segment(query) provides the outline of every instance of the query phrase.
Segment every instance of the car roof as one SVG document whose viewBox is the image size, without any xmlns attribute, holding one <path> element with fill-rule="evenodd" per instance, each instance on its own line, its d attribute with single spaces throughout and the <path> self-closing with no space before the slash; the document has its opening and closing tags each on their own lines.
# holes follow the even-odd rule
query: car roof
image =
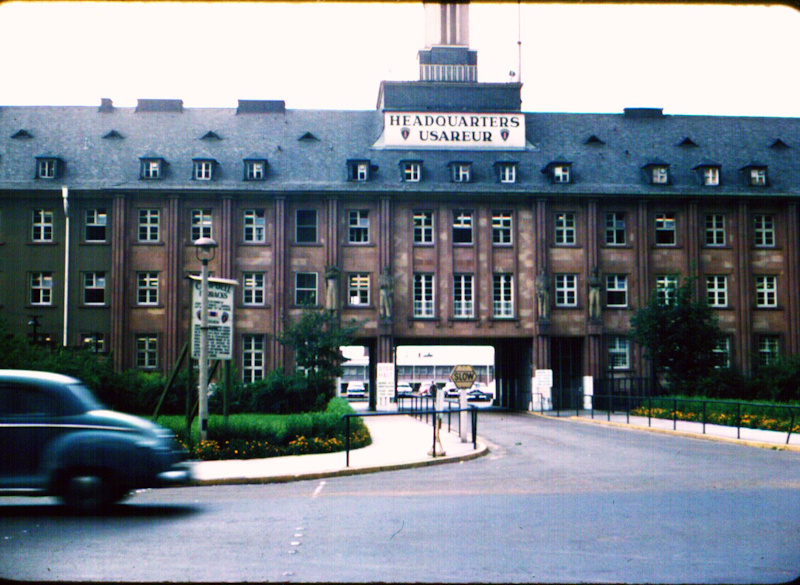
<svg viewBox="0 0 800 585">
<path fill-rule="evenodd" d="M 72 377 L 60 374 L 48 372 L 29 370 L 0 369 L 0 380 L 8 380 L 29 381 L 33 380 L 37 381 L 67 384 L 80 383 L 77 379 Z"/>
</svg>

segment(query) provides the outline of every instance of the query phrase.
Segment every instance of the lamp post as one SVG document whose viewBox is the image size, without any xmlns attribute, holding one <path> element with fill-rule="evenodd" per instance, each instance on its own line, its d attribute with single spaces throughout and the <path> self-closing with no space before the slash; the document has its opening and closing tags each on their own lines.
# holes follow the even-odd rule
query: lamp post
<svg viewBox="0 0 800 585">
<path fill-rule="evenodd" d="M 199 424 L 199 438 L 201 442 L 207 440 L 208 426 L 208 291 L 208 262 L 214 258 L 217 246 L 217 242 L 211 238 L 202 237 L 194 242 L 196 254 L 202 265 L 201 278 L 201 314 L 199 370 L 199 410 L 198 414 Z"/>
</svg>

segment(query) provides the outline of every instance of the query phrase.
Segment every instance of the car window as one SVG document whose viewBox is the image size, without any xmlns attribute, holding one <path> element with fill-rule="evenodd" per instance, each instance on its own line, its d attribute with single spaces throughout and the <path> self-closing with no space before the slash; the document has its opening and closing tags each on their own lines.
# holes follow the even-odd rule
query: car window
<svg viewBox="0 0 800 585">
<path fill-rule="evenodd" d="M 0 389 L 0 412 L 6 416 L 53 416 L 57 414 L 58 404 L 56 397 L 51 392 L 23 384 L 1 384 Z"/>
<path fill-rule="evenodd" d="M 69 414 L 75 414 L 94 410 L 105 409 L 105 405 L 99 401 L 89 389 L 82 384 L 70 384 L 69 387 L 73 394 L 78 400 L 74 402 L 77 404 L 70 408 L 71 412 Z"/>
</svg>

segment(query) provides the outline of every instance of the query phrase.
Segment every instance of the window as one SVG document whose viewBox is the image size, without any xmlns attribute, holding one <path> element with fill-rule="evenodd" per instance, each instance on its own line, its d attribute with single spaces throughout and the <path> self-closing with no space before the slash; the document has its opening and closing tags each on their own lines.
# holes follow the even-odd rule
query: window
<svg viewBox="0 0 800 585">
<path fill-rule="evenodd" d="M 705 217 L 705 240 L 706 246 L 713 247 L 725 246 L 726 242 L 725 223 L 725 216 L 722 214 L 707 214 Z"/>
<path fill-rule="evenodd" d="M 728 280 L 726 275 L 711 275 L 706 277 L 707 303 L 709 307 L 718 308 L 723 308 L 728 306 Z"/>
<path fill-rule="evenodd" d="M 576 242 L 576 232 L 575 213 L 557 213 L 555 219 L 555 245 L 574 245 Z"/>
<path fill-rule="evenodd" d="M 161 179 L 163 167 L 162 160 L 158 159 L 141 159 L 140 176 L 142 179 L 151 180 Z"/>
<path fill-rule="evenodd" d="M 107 227 L 107 214 L 105 209 L 87 209 L 85 215 L 85 223 L 84 240 L 87 242 L 105 242 L 107 237 L 106 231 Z"/>
<path fill-rule="evenodd" d="M 137 273 L 137 305 L 144 306 L 154 306 L 159 304 L 159 277 L 158 272 L 149 271 L 147 272 L 141 272 Z"/>
<path fill-rule="evenodd" d="M 140 209 L 138 221 L 138 240 L 141 242 L 158 242 L 160 239 L 160 210 L 156 209 Z"/>
<path fill-rule="evenodd" d="M 52 305 L 53 299 L 53 277 L 51 272 L 35 272 L 30 274 L 30 305 L 47 306 Z"/>
<path fill-rule="evenodd" d="M 368 273 L 355 273 L 349 275 L 348 282 L 348 292 L 349 304 L 352 306 L 368 306 L 370 302 L 370 282 Z"/>
<path fill-rule="evenodd" d="M 369 180 L 370 162 L 363 160 L 352 160 L 347 162 L 348 170 L 348 180 L 360 182 L 364 182 Z"/>
<path fill-rule="evenodd" d="M 257 306 L 264 305 L 265 299 L 265 277 L 264 273 L 246 272 L 243 275 L 243 301 L 244 305 L 253 306 Z"/>
<path fill-rule="evenodd" d="M 451 179 L 453 182 L 466 183 L 471 181 L 471 163 L 451 163 Z"/>
<path fill-rule="evenodd" d="M 59 159 L 55 158 L 37 158 L 37 178 L 42 179 L 56 179 L 59 175 Z"/>
<path fill-rule="evenodd" d="M 263 379 L 265 372 L 265 344 L 263 335 L 249 334 L 245 334 L 242 338 L 242 364 L 243 382 L 250 383 Z"/>
<path fill-rule="evenodd" d="M 492 218 L 492 229 L 493 245 L 512 245 L 512 227 L 513 225 L 512 212 L 508 211 L 494 211 Z"/>
<path fill-rule="evenodd" d="M 421 179 L 421 162 L 405 161 L 401 163 L 402 179 L 405 182 L 419 182 Z"/>
<path fill-rule="evenodd" d="M 495 318 L 512 318 L 514 314 L 513 274 L 493 274 L 493 314 Z"/>
<path fill-rule="evenodd" d="M 244 160 L 245 170 L 245 181 L 261 181 L 265 179 L 267 162 L 264 160 Z"/>
<path fill-rule="evenodd" d="M 776 238 L 775 237 L 775 227 L 773 215 L 763 215 L 759 214 L 754 216 L 754 234 L 755 246 L 761 248 L 766 248 L 775 247 Z"/>
<path fill-rule="evenodd" d="M 296 243 L 316 243 L 318 240 L 318 222 L 316 210 L 297 210 L 296 215 Z"/>
<path fill-rule="evenodd" d="M 190 236 L 192 243 L 203 237 L 208 238 L 212 238 L 212 213 L 210 209 L 195 209 L 191 211 L 191 225 Z"/>
<path fill-rule="evenodd" d="M 78 342 L 80 347 L 88 350 L 94 353 L 106 353 L 106 338 L 104 333 L 80 333 Z"/>
<path fill-rule="evenodd" d="M 86 305 L 103 305 L 105 302 L 106 281 L 105 272 L 86 272 L 84 275 L 84 294 L 83 303 Z"/>
<path fill-rule="evenodd" d="M 626 275 L 606 275 L 606 306 L 610 308 L 623 308 L 628 306 L 628 283 Z"/>
<path fill-rule="evenodd" d="M 777 308 L 777 276 L 756 276 L 756 306 L 759 308 Z"/>
<path fill-rule="evenodd" d="M 498 169 L 498 174 L 500 183 L 504 183 L 508 184 L 516 182 L 516 163 L 499 163 L 497 167 Z"/>
<path fill-rule="evenodd" d="M 676 224 L 675 215 L 672 213 L 660 213 L 655 215 L 655 239 L 656 245 L 675 245 L 677 241 L 676 236 Z"/>
<path fill-rule="evenodd" d="M 369 243 L 369 218 L 367 210 L 355 210 L 353 211 L 349 211 L 348 222 L 348 239 L 349 243 Z"/>
<path fill-rule="evenodd" d="M 473 288 L 474 278 L 472 274 L 454 274 L 453 299 L 453 314 L 455 318 L 472 318 L 474 315 L 474 303 Z"/>
<path fill-rule="evenodd" d="M 213 177 L 214 161 L 210 160 L 193 160 L 193 177 L 195 180 L 206 181 L 210 181 Z"/>
<path fill-rule="evenodd" d="M 703 173 L 703 185 L 710 186 L 715 186 L 719 185 L 720 181 L 720 171 L 719 167 L 708 166 L 710 167 L 704 167 L 702 171 Z"/>
<path fill-rule="evenodd" d="M 135 336 L 136 352 L 136 364 L 138 368 L 147 369 L 153 369 L 157 368 L 158 362 L 158 339 L 156 335 L 152 334 L 140 334 Z"/>
<path fill-rule="evenodd" d="M 433 211 L 415 211 L 413 217 L 413 238 L 414 244 L 433 244 L 433 228 L 434 226 Z"/>
<path fill-rule="evenodd" d="M 32 242 L 53 242 L 54 218 L 53 211 L 41 209 L 33 209 L 32 230 Z"/>
<path fill-rule="evenodd" d="M 317 305 L 317 285 L 318 277 L 317 273 L 311 272 L 299 272 L 295 274 L 295 304 L 299 306 L 313 306 Z"/>
<path fill-rule="evenodd" d="M 570 166 L 566 165 L 555 165 L 553 168 L 553 181 L 557 183 L 570 183 Z"/>
<path fill-rule="evenodd" d="M 676 299 L 676 295 L 678 287 L 678 277 L 675 275 L 658 275 L 656 278 L 656 292 L 659 303 L 663 305 L 671 305 Z"/>
<path fill-rule="evenodd" d="M 413 302 L 413 313 L 415 318 L 430 318 L 434 317 L 434 275 L 425 273 L 415 273 L 413 279 L 413 293 L 414 297 Z"/>
<path fill-rule="evenodd" d="M 658 185 L 665 185 L 669 183 L 669 168 L 666 166 L 656 165 L 651 167 L 651 184 Z"/>
<path fill-rule="evenodd" d="M 264 209 L 250 209 L 244 211 L 243 219 L 244 231 L 243 238 L 245 243 L 264 243 L 266 240 L 265 228 L 266 230 L 265 213 Z"/>
<path fill-rule="evenodd" d="M 771 365 L 777 362 L 779 355 L 779 337 L 776 335 L 764 335 L 759 337 L 758 342 L 758 365 L 762 367 Z"/>
<path fill-rule="evenodd" d="M 766 167 L 752 167 L 749 169 L 750 185 L 753 186 L 767 186 L 767 171 Z"/>
<path fill-rule="evenodd" d="M 610 336 L 608 339 L 608 356 L 609 368 L 613 370 L 627 369 L 630 367 L 629 342 L 627 338 L 620 336 Z"/>
<path fill-rule="evenodd" d="M 573 274 L 555 274 L 555 305 L 558 307 L 577 307 L 577 275 Z"/>
<path fill-rule="evenodd" d="M 453 232 L 453 244 L 472 244 L 473 240 L 473 215 L 471 211 L 454 211 Z"/>
<path fill-rule="evenodd" d="M 725 338 L 718 339 L 712 351 L 712 357 L 716 368 L 721 369 L 725 368 L 726 369 L 731 367 L 731 349 L 730 338 L 724 337 Z"/>
<path fill-rule="evenodd" d="M 611 246 L 622 246 L 626 244 L 626 215 L 623 213 L 614 212 L 612 213 L 607 213 L 605 217 L 605 244 Z"/>
</svg>

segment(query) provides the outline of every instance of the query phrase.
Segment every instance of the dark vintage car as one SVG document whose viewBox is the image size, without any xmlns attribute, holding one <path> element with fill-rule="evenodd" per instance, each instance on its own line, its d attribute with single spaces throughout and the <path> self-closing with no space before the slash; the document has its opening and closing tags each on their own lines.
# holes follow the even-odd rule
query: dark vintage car
<svg viewBox="0 0 800 585">
<path fill-rule="evenodd" d="M 58 496 L 69 506 L 81 511 L 100 510 L 126 497 L 132 490 L 187 483 L 191 478 L 185 451 L 177 444 L 171 431 L 140 418 L 106 409 L 78 379 L 56 374 L 18 370 L 0 370 L 0 495 L 27 495 Z"/>
</svg>

